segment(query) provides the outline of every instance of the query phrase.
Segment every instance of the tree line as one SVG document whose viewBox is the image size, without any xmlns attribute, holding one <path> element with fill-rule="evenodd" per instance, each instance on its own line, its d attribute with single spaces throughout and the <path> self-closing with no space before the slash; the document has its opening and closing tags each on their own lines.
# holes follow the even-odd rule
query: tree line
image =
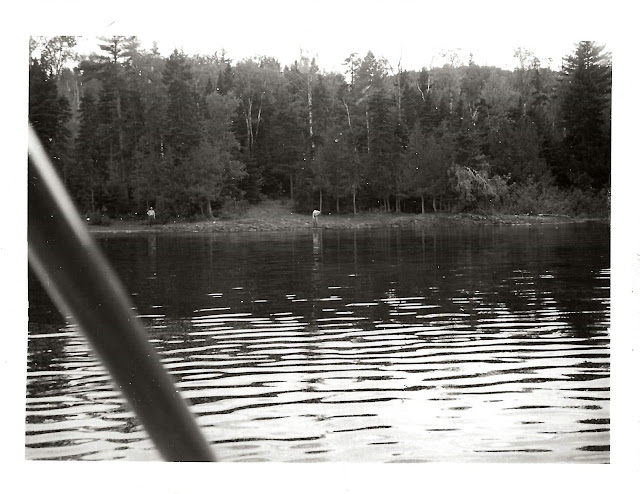
<svg viewBox="0 0 640 494">
<path fill-rule="evenodd" d="M 77 55 L 74 37 L 31 38 L 29 73 L 29 117 L 78 207 L 90 215 L 131 216 L 153 205 L 163 217 L 210 217 L 246 203 L 257 203 L 266 196 L 290 198 L 296 210 L 351 212 L 373 210 L 414 212 L 480 210 L 516 213 L 608 214 L 611 161 L 611 104 L 612 62 L 603 45 L 589 41 L 577 43 L 558 71 L 543 67 L 534 54 L 522 47 L 513 51 L 519 65 L 513 70 L 477 65 L 471 56 L 464 64 L 456 51 L 448 52 L 443 66 L 407 70 L 369 52 L 363 56 L 353 53 L 344 59 L 343 72 L 322 71 L 313 57 L 303 54 L 287 67 L 268 55 L 233 62 L 224 53 L 189 56 L 177 50 L 163 58 L 155 47 L 143 51 L 136 37 L 101 38 L 100 53 Z"/>
</svg>

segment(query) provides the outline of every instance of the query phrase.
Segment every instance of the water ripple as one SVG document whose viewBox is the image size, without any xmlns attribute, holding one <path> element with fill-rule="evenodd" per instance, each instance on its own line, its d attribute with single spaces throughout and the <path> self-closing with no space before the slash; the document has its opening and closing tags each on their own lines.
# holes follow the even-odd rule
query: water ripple
<svg viewBox="0 0 640 494">
<path fill-rule="evenodd" d="M 451 282 L 408 277 L 408 270 L 395 280 L 385 279 L 383 294 L 363 284 L 372 277 L 384 277 L 386 272 L 350 265 L 342 273 L 330 270 L 310 289 L 272 277 L 271 292 L 260 291 L 251 276 L 223 285 L 207 284 L 200 304 L 181 314 L 172 313 L 173 300 L 157 297 L 140 316 L 164 362 L 220 459 L 239 461 L 498 461 L 609 462 L 609 330 L 608 267 L 590 272 L 591 293 L 578 296 L 587 289 L 562 280 L 564 275 L 552 261 L 544 270 L 535 264 L 515 269 L 507 264 L 499 277 L 495 262 L 473 274 L 468 261 L 461 267 L 449 266 Z M 140 425 L 72 325 L 45 328 L 30 326 L 28 367 L 26 452 L 29 459 L 158 459 L 154 449 Z M 310 277 L 316 276 L 332 254 L 326 237 L 323 257 L 310 258 Z M 428 249 L 424 237 L 416 237 L 410 245 Z M 560 304 L 559 296 L 570 297 L 577 305 Z M 407 269 L 439 270 L 426 264 Z M 413 282 L 411 289 L 401 286 L 405 277 Z M 278 265 L 268 259 L 263 266 Z"/>
</svg>

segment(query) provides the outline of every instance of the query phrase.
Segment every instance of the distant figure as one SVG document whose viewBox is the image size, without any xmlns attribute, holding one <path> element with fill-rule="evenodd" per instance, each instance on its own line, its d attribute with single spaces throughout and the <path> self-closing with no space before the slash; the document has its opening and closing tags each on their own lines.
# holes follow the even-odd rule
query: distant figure
<svg viewBox="0 0 640 494">
<path fill-rule="evenodd" d="M 321 214 L 319 210 L 314 210 L 312 214 L 313 224 L 314 228 L 318 226 L 318 216 Z"/>
<path fill-rule="evenodd" d="M 151 224 L 154 222 L 155 222 L 156 216 L 155 210 L 151 206 L 147 212 L 148 218 L 148 223 Z"/>
</svg>

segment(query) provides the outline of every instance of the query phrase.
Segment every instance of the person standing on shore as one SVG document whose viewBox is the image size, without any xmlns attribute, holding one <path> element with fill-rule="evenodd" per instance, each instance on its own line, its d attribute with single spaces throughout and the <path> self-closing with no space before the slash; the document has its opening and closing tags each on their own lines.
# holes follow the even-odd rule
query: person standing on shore
<svg viewBox="0 0 640 494">
<path fill-rule="evenodd" d="M 314 210 L 312 214 L 313 224 L 314 228 L 318 226 L 318 216 L 321 214 L 319 210 Z"/>
<path fill-rule="evenodd" d="M 148 218 L 148 222 L 150 225 L 154 223 L 156 219 L 156 214 L 154 209 L 151 206 L 147 212 Z"/>
</svg>

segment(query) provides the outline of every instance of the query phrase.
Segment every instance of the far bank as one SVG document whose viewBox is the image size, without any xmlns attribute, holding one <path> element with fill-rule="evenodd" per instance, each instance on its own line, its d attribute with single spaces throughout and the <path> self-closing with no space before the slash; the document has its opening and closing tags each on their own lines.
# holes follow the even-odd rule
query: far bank
<svg viewBox="0 0 640 494">
<path fill-rule="evenodd" d="M 248 210 L 238 217 L 216 218 L 209 220 L 192 221 L 177 219 L 162 223 L 158 222 L 150 224 L 144 220 L 111 219 L 107 224 L 89 226 L 90 231 L 104 233 L 128 233 L 150 231 L 221 232 L 271 231 L 314 229 L 311 213 L 307 215 L 292 212 L 287 205 L 273 201 L 267 204 L 263 203 Z M 355 229 L 425 227 L 444 224 L 457 225 L 485 224 L 490 225 L 524 225 L 546 223 L 570 223 L 588 220 L 584 218 L 573 218 L 562 215 L 521 215 L 437 212 L 422 214 L 370 212 L 354 214 L 321 214 L 318 221 L 318 229 Z M 604 222 L 608 219 L 597 219 Z"/>
</svg>

